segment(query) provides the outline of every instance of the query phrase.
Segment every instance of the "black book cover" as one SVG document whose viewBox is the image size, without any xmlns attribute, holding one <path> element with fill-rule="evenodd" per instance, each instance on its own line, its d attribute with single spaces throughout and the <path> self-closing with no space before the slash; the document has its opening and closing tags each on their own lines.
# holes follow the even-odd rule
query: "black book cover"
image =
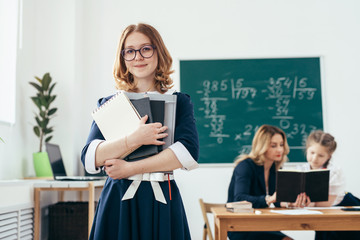
<svg viewBox="0 0 360 240">
<path fill-rule="evenodd" d="M 295 202 L 297 197 L 299 193 L 305 192 L 310 198 L 312 202 L 324 201 L 328 201 L 329 187 L 329 170 L 324 169 L 322 170 L 298 171 L 294 170 L 281 170 L 277 171 L 276 184 L 276 192 L 277 202 Z"/>
<path fill-rule="evenodd" d="M 163 125 L 164 125 L 165 111 L 165 101 L 159 100 L 150 100 L 151 111 L 153 116 L 153 122 L 159 122 Z M 158 145 L 158 150 L 160 153 L 163 149 L 163 147 L 162 145 Z M 158 139 L 161 141 L 162 141 L 162 139 Z"/>
<path fill-rule="evenodd" d="M 150 99 L 147 97 L 143 98 L 130 100 L 138 112 L 141 117 L 148 115 L 148 119 L 146 123 L 153 123 L 154 121 L 152 113 L 152 111 L 150 103 Z M 137 149 L 126 157 L 125 160 L 130 161 L 134 161 L 139 160 L 145 157 L 153 155 L 159 152 L 157 146 L 155 145 L 143 145 Z"/>
<path fill-rule="evenodd" d="M 133 105 L 136 109 L 141 117 L 148 115 L 148 119 L 146 123 L 154 123 L 153 118 L 150 103 L 150 99 L 147 97 L 143 97 L 145 98 L 136 99 L 132 99 L 130 100 Z"/>
</svg>

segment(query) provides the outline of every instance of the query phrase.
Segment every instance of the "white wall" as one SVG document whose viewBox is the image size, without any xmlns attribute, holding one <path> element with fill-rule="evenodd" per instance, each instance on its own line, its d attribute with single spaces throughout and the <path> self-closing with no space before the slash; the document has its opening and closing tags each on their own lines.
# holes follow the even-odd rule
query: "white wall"
<svg viewBox="0 0 360 240">
<path fill-rule="evenodd" d="M 360 179 L 358 172 L 360 165 L 357 153 L 358 138 L 360 131 L 357 125 L 360 115 L 357 105 L 360 101 L 358 68 L 360 61 L 360 16 L 358 12 L 360 8 L 360 2 L 356 0 L 273 0 L 195 1 L 185 0 L 174 2 L 164 0 L 146 1 L 126 1 L 110 0 L 106 1 L 94 0 L 63 1 L 47 0 L 25 0 L 23 4 L 23 16 L 22 49 L 18 49 L 16 123 L 12 126 L 0 124 L 0 135 L 7 143 L 0 143 L 0 179 L 11 179 L 34 175 L 31 153 L 37 151 L 38 141 L 32 131 L 34 106 L 29 97 L 35 92 L 27 83 L 33 80 L 35 75 L 41 76 L 48 71 L 57 83 L 55 92 L 58 96 L 54 104 L 59 108 L 56 118 L 52 120 L 55 130 L 53 141 L 61 145 L 68 172 L 76 174 L 79 168 L 79 155 L 87 137 L 91 121 L 90 112 L 95 108 L 96 100 L 100 97 L 114 93 L 114 84 L 112 76 L 112 68 L 119 36 L 124 27 L 131 23 L 146 22 L 156 27 L 162 35 L 166 44 L 174 59 L 174 73 L 175 86 L 179 90 L 179 59 L 209 59 L 320 56 L 324 58 L 323 73 L 324 119 L 325 129 L 334 135 L 338 142 L 338 148 L 333 159 L 342 165 L 347 177 L 348 190 L 360 196 L 360 190 L 356 185 Z M 183 196 L 193 239 L 200 239 L 202 223 L 198 200 L 201 196 L 205 201 L 226 202 L 227 190 L 232 171 L 232 166 L 203 166 L 191 172 L 176 171 L 176 177 Z M 305 234 L 300 234 L 298 239 L 304 239 Z"/>
</svg>

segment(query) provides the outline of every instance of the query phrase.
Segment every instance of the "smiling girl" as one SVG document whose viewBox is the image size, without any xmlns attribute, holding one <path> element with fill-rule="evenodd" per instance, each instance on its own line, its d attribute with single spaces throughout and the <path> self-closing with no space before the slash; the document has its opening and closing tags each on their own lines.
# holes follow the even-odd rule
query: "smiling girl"
<svg viewBox="0 0 360 240">
<path fill-rule="evenodd" d="M 95 122 L 93 122 L 87 142 L 82 152 L 81 159 L 88 173 L 98 173 L 103 166 L 108 176 L 101 194 L 91 230 L 90 239 L 105 240 L 170 240 L 187 240 L 191 239 L 186 216 L 180 192 L 172 174 L 165 173 L 179 168 L 190 170 L 198 167 L 198 138 L 193 111 L 193 106 L 188 95 L 171 90 L 173 81 L 170 77 L 172 65 L 172 59 L 158 31 L 150 25 L 145 24 L 129 25 L 122 33 L 118 47 L 114 68 L 114 78 L 118 90 L 137 93 L 164 94 L 173 94 L 177 95 L 174 144 L 157 154 L 138 161 L 129 162 L 119 158 L 125 153 L 142 145 L 161 145 L 165 143 L 161 139 L 167 136 L 167 127 L 159 123 L 145 124 L 147 116 L 142 118 L 137 130 L 125 137 L 110 141 L 106 141 Z M 133 182 L 135 178 L 139 184 L 136 193 L 127 195 L 127 190 L 134 188 Z M 109 96 L 98 101 L 98 106 L 102 105 L 113 96 Z"/>
</svg>

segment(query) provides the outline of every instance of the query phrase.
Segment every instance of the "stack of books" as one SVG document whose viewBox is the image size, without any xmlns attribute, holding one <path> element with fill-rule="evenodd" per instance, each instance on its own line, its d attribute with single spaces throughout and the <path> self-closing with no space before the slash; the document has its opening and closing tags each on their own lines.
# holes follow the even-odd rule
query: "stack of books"
<svg viewBox="0 0 360 240">
<path fill-rule="evenodd" d="M 139 126 L 140 119 L 146 115 L 148 115 L 148 119 L 146 123 L 150 123 L 159 122 L 163 125 L 168 126 L 167 134 L 169 136 L 164 139 L 158 139 L 165 142 L 165 146 L 159 145 L 143 145 L 136 149 L 132 149 L 119 158 L 129 161 L 136 161 L 158 153 L 173 143 L 174 139 L 175 114 L 176 110 L 176 95 L 158 94 L 151 94 L 129 93 L 119 91 L 110 99 L 92 112 L 93 118 L 100 130 L 106 140 L 115 140 L 126 136 L 134 132 Z"/>
<path fill-rule="evenodd" d="M 237 201 L 239 202 L 234 202 L 226 203 L 226 207 L 227 211 L 236 213 L 247 212 L 253 212 L 254 210 L 252 206 L 252 203 L 247 201 Z"/>
</svg>

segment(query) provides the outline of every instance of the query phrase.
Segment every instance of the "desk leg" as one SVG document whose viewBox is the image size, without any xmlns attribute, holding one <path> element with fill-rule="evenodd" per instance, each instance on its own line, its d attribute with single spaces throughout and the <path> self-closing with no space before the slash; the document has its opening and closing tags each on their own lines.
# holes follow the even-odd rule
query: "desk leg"
<svg viewBox="0 0 360 240">
<path fill-rule="evenodd" d="M 64 193 L 65 195 L 64 191 L 58 191 L 58 202 L 64 202 Z"/>
<path fill-rule="evenodd" d="M 216 216 L 214 220 L 215 222 L 215 240 L 226 240 L 227 238 L 227 225 L 224 221 L 226 220 L 217 219 Z"/>
<path fill-rule="evenodd" d="M 218 226 L 219 225 L 215 224 L 215 231 L 214 229 L 215 236 L 215 240 L 219 240 L 219 231 Z"/>
<path fill-rule="evenodd" d="M 219 240 L 227 240 L 227 225 L 224 221 L 220 223 L 219 230 Z"/>
<path fill-rule="evenodd" d="M 88 213 L 88 236 L 90 236 L 90 234 L 94 217 L 94 212 L 95 204 L 94 206 L 95 198 L 95 191 L 94 184 L 91 182 L 89 182 L 89 186 L 88 189 L 89 193 L 89 197 L 88 208 L 89 206 Z"/>
<path fill-rule="evenodd" d="M 40 189 L 36 188 L 35 187 L 34 196 L 34 240 L 39 240 L 40 238 L 40 228 L 41 222 L 40 197 Z"/>
</svg>

